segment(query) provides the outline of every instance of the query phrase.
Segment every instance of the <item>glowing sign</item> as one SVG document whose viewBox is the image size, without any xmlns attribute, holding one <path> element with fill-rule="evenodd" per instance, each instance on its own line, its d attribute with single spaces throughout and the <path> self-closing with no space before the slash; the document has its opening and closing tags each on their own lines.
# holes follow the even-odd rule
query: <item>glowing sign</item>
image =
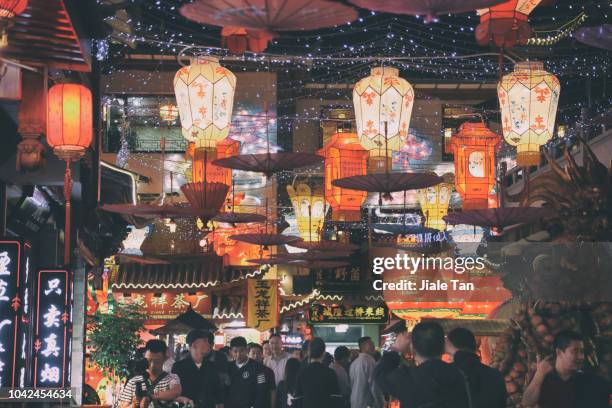
<svg viewBox="0 0 612 408">
<path fill-rule="evenodd" d="M 71 331 L 71 305 L 69 272 L 65 270 L 42 270 L 38 272 L 37 286 L 34 347 L 33 373 L 34 387 L 55 388 L 63 388 L 69 382 L 69 366 Z"/>
<path fill-rule="evenodd" d="M 20 352 L 25 346 L 27 329 L 28 297 L 27 288 L 30 245 L 16 241 L 0 241 L 0 387 L 25 387 L 25 374 L 26 352 Z"/>
</svg>

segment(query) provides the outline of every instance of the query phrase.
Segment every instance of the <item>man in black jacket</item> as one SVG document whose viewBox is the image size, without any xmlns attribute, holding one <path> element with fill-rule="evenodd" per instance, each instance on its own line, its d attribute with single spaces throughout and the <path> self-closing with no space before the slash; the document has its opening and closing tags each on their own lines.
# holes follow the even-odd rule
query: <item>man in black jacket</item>
<svg viewBox="0 0 612 408">
<path fill-rule="evenodd" d="M 434 322 L 422 322 L 415 326 L 411 335 L 406 332 L 398 334 L 393 350 L 384 354 L 374 371 L 374 378 L 376 382 L 383 391 L 400 400 L 400 408 L 469 408 L 468 386 L 467 381 L 463 375 L 456 367 L 441 360 L 441 356 L 444 352 L 444 332 L 441 326 Z M 400 364 L 402 355 L 407 353 L 411 348 L 415 358 L 416 367 L 410 367 Z"/>
<path fill-rule="evenodd" d="M 190 355 L 186 358 L 175 363 L 172 368 L 172 373 L 177 374 L 180 379 L 182 387 L 181 397 L 177 400 L 184 403 L 190 403 L 197 408 L 211 408 L 222 405 L 222 390 L 216 366 L 206 358 L 212 351 L 212 347 L 209 334 L 200 330 L 193 330 L 187 334 L 187 343 L 189 347 Z"/>
<path fill-rule="evenodd" d="M 234 361 L 230 363 L 229 371 L 230 383 L 229 390 L 224 408 L 265 408 L 269 406 L 269 386 L 266 382 L 266 377 L 262 365 L 249 358 L 247 352 L 247 343 L 245 337 L 234 337 L 230 343 L 231 353 L 233 357 Z"/>
<path fill-rule="evenodd" d="M 321 338 L 315 337 L 309 342 L 309 351 L 310 363 L 305 367 L 301 369 L 297 380 L 296 399 L 301 400 L 301 408 L 337 408 L 342 406 L 342 396 L 340 393 L 336 374 L 333 370 L 323 363 L 325 359 L 325 343 Z"/>
<path fill-rule="evenodd" d="M 455 328 L 447 334 L 446 351 L 452 359 L 454 364 L 465 374 L 468 380 L 472 398 L 472 408 L 505 408 L 507 401 L 507 394 L 503 375 L 498 371 L 481 363 L 476 353 L 477 345 L 475 337 L 470 330 L 463 328 Z"/>
</svg>

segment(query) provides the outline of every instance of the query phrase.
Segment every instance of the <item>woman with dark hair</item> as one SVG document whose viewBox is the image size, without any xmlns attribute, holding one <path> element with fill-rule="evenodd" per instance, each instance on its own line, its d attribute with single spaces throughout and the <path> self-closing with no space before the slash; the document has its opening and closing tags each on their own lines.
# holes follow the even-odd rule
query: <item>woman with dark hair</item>
<svg viewBox="0 0 612 408">
<path fill-rule="evenodd" d="M 294 399 L 296 392 L 298 374 L 301 367 L 300 361 L 294 358 L 287 359 L 284 378 L 279 383 L 277 387 L 277 397 L 276 408 L 295 408 L 297 403 Z"/>
</svg>

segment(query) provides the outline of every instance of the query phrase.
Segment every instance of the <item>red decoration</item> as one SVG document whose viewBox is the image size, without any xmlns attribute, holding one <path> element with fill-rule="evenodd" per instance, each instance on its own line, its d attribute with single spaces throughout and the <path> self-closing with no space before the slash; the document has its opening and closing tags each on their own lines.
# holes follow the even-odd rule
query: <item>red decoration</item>
<svg viewBox="0 0 612 408">
<path fill-rule="evenodd" d="M 526 45 L 532 34 L 532 30 L 528 22 L 528 15 L 540 2 L 540 0 L 513 0 L 479 11 L 481 12 L 480 23 L 477 27 L 475 34 L 478 44 L 485 47 L 491 43 L 497 47 L 509 49 L 518 44 L 522 45 Z"/>
<path fill-rule="evenodd" d="M 47 127 L 47 142 L 54 149 L 54 153 L 61 159 L 66 161 L 66 167 L 64 181 L 64 192 L 66 219 L 65 223 L 64 248 L 64 264 L 68 265 L 70 261 L 71 227 L 71 200 L 72 184 L 70 162 L 79 159 L 84 155 L 85 151 L 91 144 L 93 136 L 92 105 L 92 96 L 90 90 L 79 84 L 57 84 L 50 88 L 48 92 L 47 110 L 48 114 Z"/>
<path fill-rule="evenodd" d="M 240 142 L 227 138 L 218 142 L 216 146 L 216 151 L 203 148 L 196 149 L 194 143 L 189 143 L 188 154 L 192 159 L 192 182 L 216 182 L 231 186 L 232 180 L 232 170 L 214 165 L 212 160 L 226 158 L 232 156 L 237 155 L 240 147 Z"/>
<path fill-rule="evenodd" d="M 461 125 L 458 132 L 451 139 L 451 149 L 454 155 L 455 171 L 455 188 L 463 198 L 463 210 L 488 208 L 488 198 L 496 183 L 495 174 L 495 154 L 501 143 L 501 138 L 482 123 L 472 123 L 468 122 Z"/>
<path fill-rule="evenodd" d="M 365 175 L 367 170 L 367 160 L 370 153 L 362 147 L 356 133 L 336 133 L 326 145 L 326 146 L 318 151 L 320 155 L 325 157 L 325 179 L 324 190 L 325 198 L 332 210 L 332 221 L 361 221 L 361 207 L 367 196 L 367 192 L 345 189 L 333 185 L 331 181 L 346 177 L 360 175 Z"/>
<path fill-rule="evenodd" d="M 306 153 L 284 152 L 272 153 L 251 154 L 245 154 L 222 159 L 215 160 L 213 164 L 225 168 L 245 171 L 260 172 L 267 176 L 271 175 L 278 172 L 316 164 L 322 161 L 323 157 L 317 155 Z"/>
<path fill-rule="evenodd" d="M 247 50 L 252 52 L 259 53 L 263 52 L 267 47 L 269 42 L 274 38 L 274 34 L 259 30 L 247 29 L 240 27 L 225 27 L 221 30 L 222 42 L 222 46 L 228 48 L 231 53 L 238 54 L 242 54 Z"/>
<path fill-rule="evenodd" d="M 194 208 L 198 210 L 202 210 L 200 214 L 201 218 L 209 219 L 213 216 L 218 214 L 222 207 L 228 192 L 229 186 L 221 183 L 200 182 L 196 183 L 188 183 L 182 186 L 181 185 L 181 190 L 187 199 Z"/>
<path fill-rule="evenodd" d="M 21 14 L 26 9 L 28 4 L 28 0 L 0 0 L 0 18 L 7 19 L 12 18 L 17 15 Z"/>
</svg>

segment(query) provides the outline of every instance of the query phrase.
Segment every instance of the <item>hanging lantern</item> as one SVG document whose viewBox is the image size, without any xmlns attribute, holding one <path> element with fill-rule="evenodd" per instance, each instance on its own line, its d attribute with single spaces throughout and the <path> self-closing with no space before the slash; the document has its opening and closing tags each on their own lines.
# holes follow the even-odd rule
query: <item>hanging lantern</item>
<svg viewBox="0 0 612 408">
<path fill-rule="evenodd" d="M 15 16 L 20 14 L 25 11 L 28 5 L 28 0 L 0 0 L 0 28 L 1 32 L 0 43 L 0 48 L 6 47 L 8 44 L 8 35 L 7 31 L 11 23 Z"/>
<path fill-rule="evenodd" d="M 238 154 L 240 146 L 240 142 L 230 138 L 226 138 L 218 142 L 216 148 L 198 149 L 194 148 L 195 144 L 190 143 L 188 149 L 192 162 L 191 178 L 193 182 L 217 182 L 232 186 L 232 170 L 214 165 L 212 162 L 217 159 L 230 157 Z"/>
<path fill-rule="evenodd" d="M 217 142 L 228 137 L 231 120 L 236 82 L 236 77 L 231 71 L 219 65 L 217 58 L 209 57 L 193 59 L 191 65 L 184 67 L 177 71 L 174 80 L 174 86 L 182 128 L 182 134 L 186 139 L 195 143 L 195 148 L 215 148 Z"/>
<path fill-rule="evenodd" d="M 67 266 L 70 262 L 70 234 L 71 228 L 70 224 L 72 183 L 70 165 L 70 161 L 75 161 L 84 156 L 86 150 L 91 144 L 93 137 L 92 104 L 92 96 L 90 91 L 82 85 L 76 84 L 57 84 L 50 88 L 48 92 L 47 115 L 48 115 L 46 136 L 48 144 L 52 147 L 55 154 L 61 159 L 66 161 L 66 167 L 64 179 L 64 193 L 66 217 L 64 243 L 64 262 Z"/>
<path fill-rule="evenodd" d="M 370 152 L 368 171 L 374 173 L 389 171 L 391 167 L 392 153 L 400 151 L 408 134 L 412 109 L 414 102 L 414 91 L 410 83 L 399 77 L 399 70 L 391 67 L 378 67 L 371 70 L 371 75 L 360 80 L 355 86 L 353 92 L 353 97 L 358 137 L 363 147 Z"/>
<path fill-rule="evenodd" d="M 361 207 L 367 196 L 367 192 L 346 189 L 332 185 L 332 181 L 340 178 L 366 174 L 368 151 L 361 146 L 355 133 L 335 133 L 323 149 L 318 150 L 318 154 L 325 157 L 325 177 L 324 192 L 325 198 L 332 210 L 332 221 L 361 221 Z"/>
<path fill-rule="evenodd" d="M 441 230 L 445 230 L 446 224 L 443 218 L 448 213 L 448 209 L 452 192 L 453 175 L 449 173 L 442 175 L 443 182 L 427 188 L 417 190 L 417 196 L 425 221 L 424 226 L 430 228 Z"/>
<path fill-rule="evenodd" d="M 268 32 L 263 30 L 246 29 L 242 27 L 223 27 L 221 31 L 222 42 L 222 46 L 228 48 L 231 53 L 240 55 L 247 51 L 258 53 L 264 52 L 270 41 L 274 38 L 274 34 Z"/>
<path fill-rule="evenodd" d="M 480 17 L 480 23 L 477 27 L 475 33 L 476 39 L 479 45 L 486 46 L 491 43 L 497 47 L 509 49 L 517 44 L 526 45 L 532 34 L 532 30 L 528 22 L 528 16 L 542 0 L 512 0 L 501 4 L 487 8 L 478 10 Z"/>
<path fill-rule="evenodd" d="M 172 123 L 178 118 L 179 114 L 177 106 L 172 104 L 163 104 L 165 105 L 161 105 L 159 111 L 160 119 L 165 122 L 169 124 Z"/>
<path fill-rule="evenodd" d="M 458 132 L 451 137 L 451 150 L 454 154 L 455 172 L 455 187 L 463 199 L 463 210 L 488 208 L 488 202 L 489 196 L 495 185 L 495 172 L 496 166 L 495 155 L 500 145 L 500 137 L 489 129 L 481 122 L 476 123 L 466 122 L 461 125 Z"/>
<path fill-rule="evenodd" d="M 557 107 L 560 91 L 560 85 L 557 77 L 544 70 L 542 62 L 522 62 L 515 65 L 515 71 L 504 76 L 498 84 L 498 95 L 501 109 L 503 134 L 507 143 L 517 147 L 517 165 L 522 166 L 530 166 L 540 164 L 540 147 L 553 137 Z"/>
<path fill-rule="evenodd" d="M 256 233 L 261 230 L 261 226 L 256 224 L 244 224 L 230 227 L 218 226 L 214 231 L 207 234 L 206 238 L 209 243 L 212 243 L 215 253 L 223 258 L 225 266 L 241 266 L 252 265 L 246 260 L 250 259 L 262 257 L 262 250 L 260 246 L 230 239 L 229 236 L 237 234 L 243 234 Z"/>
<path fill-rule="evenodd" d="M 294 186 L 288 185 L 287 190 L 290 197 L 297 221 L 298 228 L 302 239 L 307 242 L 315 242 L 319 241 L 322 232 L 326 210 L 323 188 L 320 186 L 312 186 L 304 182 L 297 182 Z"/>
</svg>

